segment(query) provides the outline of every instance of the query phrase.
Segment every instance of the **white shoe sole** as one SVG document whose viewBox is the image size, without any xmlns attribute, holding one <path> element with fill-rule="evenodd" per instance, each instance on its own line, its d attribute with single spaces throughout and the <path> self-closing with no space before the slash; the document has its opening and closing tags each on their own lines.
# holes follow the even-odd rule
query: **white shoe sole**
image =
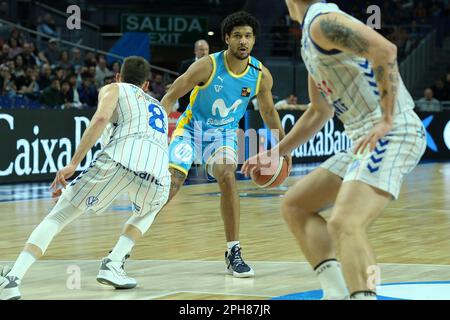
<svg viewBox="0 0 450 320">
<path fill-rule="evenodd" d="M 99 283 L 106 285 L 111 286 L 117 289 L 131 289 L 136 287 L 137 283 L 134 282 L 130 283 L 117 283 L 114 278 L 107 274 L 109 273 L 102 270 L 101 269 L 96 279 Z"/>
<path fill-rule="evenodd" d="M 245 278 L 254 277 L 254 271 L 252 268 L 250 271 L 243 273 L 238 273 L 234 271 L 231 269 L 226 269 L 226 272 L 234 277 L 239 278 Z"/>
<path fill-rule="evenodd" d="M 3 289 L 0 294 L 0 300 L 17 300 L 21 299 L 21 295 L 19 289 L 17 288 L 11 288 L 9 289 Z"/>
</svg>

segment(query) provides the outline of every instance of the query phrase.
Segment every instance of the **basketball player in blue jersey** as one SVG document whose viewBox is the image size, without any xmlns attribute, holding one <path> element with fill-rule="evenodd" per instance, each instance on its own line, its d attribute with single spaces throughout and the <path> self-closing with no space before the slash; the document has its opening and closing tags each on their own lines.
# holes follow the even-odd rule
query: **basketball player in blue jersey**
<svg viewBox="0 0 450 320">
<path fill-rule="evenodd" d="M 256 59 L 250 55 L 254 45 L 259 23 L 252 15 L 242 11 L 231 14 L 222 21 L 222 37 L 228 46 L 226 50 L 203 57 L 190 66 L 188 70 L 176 80 L 162 100 L 162 105 L 166 107 L 172 106 L 176 100 L 192 89 L 189 106 L 179 119 L 169 148 L 171 180 L 170 200 L 177 193 L 184 182 L 193 162 L 205 165 L 208 174 L 216 179 L 221 191 L 221 210 L 228 250 L 224 253 L 228 273 L 236 277 L 250 277 L 254 275 L 253 269 L 246 264 L 242 258 L 239 240 L 240 210 L 239 197 L 236 184 L 235 172 L 237 167 L 237 132 L 239 120 L 243 117 L 250 99 L 256 95 L 260 106 L 261 115 L 268 128 L 278 130 L 281 140 L 285 135 L 277 112 L 274 107 L 271 91 L 273 82 L 270 72 Z M 290 164 L 291 158 L 287 157 Z"/>
<path fill-rule="evenodd" d="M 292 20 L 300 21 L 303 28 L 301 53 L 309 74 L 309 91 L 311 106 L 301 117 L 290 132 L 273 150 L 281 155 L 290 154 L 293 149 L 309 140 L 335 114 L 343 123 L 347 134 L 354 142 L 353 147 L 332 157 L 290 189 L 283 200 L 282 213 L 308 261 L 315 270 L 323 289 L 325 299 L 376 299 L 376 260 L 367 235 L 367 229 L 381 213 L 391 199 L 397 199 L 403 179 L 418 163 L 426 148 L 425 132 L 422 123 L 413 110 L 414 102 L 403 83 L 398 71 L 396 46 L 358 20 L 342 11 L 334 4 L 311 0 L 286 0 Z M 243 165 L 242 169 L 246 175 L 259 166 L 257 155 Z M 318 214 L 321 210 L 334 204 L 330 218 L 327 222 Z M 338 254 L 342 264 L 342 271 L 336 259 Z M 263 153 L 258 156 L 264 158 L 269 154 Z"/>
<path fill-rule="evenodd" d="M 117 83 L 106 85 L 100 90 L 98 107 L 69 164 L 58 171 L 52 185 L 55 189 L 54 196 L 60 196 L 55 206 L 34 230 L 12 268 L 0 268 L 0 300 L 21 299 L 19 286 L 25 274 L 34 262 L 43 255 L 54 237 L 66 226 L 83 214 L 99 214 L 109 207 L 113 200 L 125 190 L 133 203 L 133 214 L 126 223 L 122 234 L 112 251 L 102 260 L 97 278 L 100 283 L 123 289 L 135 288 L 137 281 L 124 272 L 124 263 L 135 244 L 149 228 L 155 217 L 167 200 L 170 187 L 170 174 L 168 170 L 167 114 L 157 100 L 146 94 L 150 69 L 148 62 L 142 57 L 132 56 L 125 59 L 120 72 L 116 77 Z M 68 184 L 66 180 L 73 176 L 78 166 L 103 133 L 109 135 L 104 139 L 105 144 L 97 157 L 86 170 Z M 111 123 L 112 131 L 105 129 Z"/>
</svg>

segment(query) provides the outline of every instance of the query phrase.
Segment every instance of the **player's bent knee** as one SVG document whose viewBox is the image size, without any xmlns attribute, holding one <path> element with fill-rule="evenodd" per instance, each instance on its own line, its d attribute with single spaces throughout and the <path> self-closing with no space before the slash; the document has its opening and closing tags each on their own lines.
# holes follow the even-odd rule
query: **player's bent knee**
<svg viewBox="0 0 450 320">
<path fill-rule="evenodd" d="M 338 217 L 333 217 L 328 221 L 327 225 L 327 229 L 332 238 L 338 241 L 347 238 L 356 236 L 359 233 L 364 232 L 365 228 L 360 224 L 344 216 L 336 216 Z"/>
<path fill-rule="evenodd" d="M 235 175 L 235 170 L 230 168 L 231 169 L 226 169 L 218 174 L 216 178 L 219 184 L 220 185 L 227 186 L 235 184 L 236 180 Z"/>
</svg>

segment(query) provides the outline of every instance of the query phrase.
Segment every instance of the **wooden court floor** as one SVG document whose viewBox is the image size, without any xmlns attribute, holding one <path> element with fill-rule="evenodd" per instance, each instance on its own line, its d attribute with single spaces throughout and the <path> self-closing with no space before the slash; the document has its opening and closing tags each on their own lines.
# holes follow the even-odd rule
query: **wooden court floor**
<svg viewBox="0 0 450 320">
<path fill-rule="evenodd" d="M 130 206 L 126 197 L 119 197 L 107 212 L 99 216 L 84 216 L 70 225 L 54 239 L 44 258 L 34 265 L 23 281 L 22 292 L 24 299 L 269 299 L 298 292 L 319 289 L 319 283 L 296 244 L 280 214 L 280 202 L 286 188 L 302 177 L 296 176 L 288 179 L 283 187 L 273 190 L 257 189 L 250 181 L 239 181 L 241 199 L 241 241 L 244 259 L 255 269 L 255 279 L 236 279 L 226 274 L 224 260 L 225 242 L 219 207 L 218 187 L 215 183 L 184 186 L 181 192 L 161 213 L 143 239 L 136 245 L 126 266 L 127 272 L 138 280 L 139 284 L 135 290 L 119 291 L 102 286 L 95 281 L 100 259 L 113 247 L 124 223 L 128 218 Z M 399 200 L 391 203 L 371 228 L 370 237 L 380 264 L 382 282 L 450 281 L 450 163 L 427 163 L 419 165 L 405 180 Z M 45 198 L 27 200 L 26 194 L 37 194 L 21 185 L 9 186 L 0 186 L 0 264 L 10 264 L 17 256 L 34 227 L 43 219 L 53 205 L 47 194 L 47 185 L 39 187 Z M 14 192 L 25 196 L 20 200 L 8 200 Z"/>
</svg>

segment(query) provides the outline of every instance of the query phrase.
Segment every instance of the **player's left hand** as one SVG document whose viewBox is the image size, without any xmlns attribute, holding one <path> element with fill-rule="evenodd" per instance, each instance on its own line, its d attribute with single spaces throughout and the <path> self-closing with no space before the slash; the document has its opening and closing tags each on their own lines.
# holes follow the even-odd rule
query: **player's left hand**
<svg viewBox="0 0 450 320">
<path fill-rule="evenodd" d="M 52 197 L 59 197 L 61 194 L 63 189 L 67 186 L 67 182 L 66 179 L 69 179 L 74 174 L 76 170 L 76 166 L 69 164 L 57 172 L 54 180 L 51 185 L 51 189 L 55 190 L 52 193 Z"/>
<path fill-rule="evenodd" d="M 356 145 L 354 152 L 355 154 L 362 153 L 366 150 L 367 146 L 369 146 L 369 151 L 372 152 L 376 146 L 378 140 L 384 137 L 392 128 L 393 123 L 385 120 L 382 120 L 374 126 L 365 137 L 362 138 Z"/>
</svg>

